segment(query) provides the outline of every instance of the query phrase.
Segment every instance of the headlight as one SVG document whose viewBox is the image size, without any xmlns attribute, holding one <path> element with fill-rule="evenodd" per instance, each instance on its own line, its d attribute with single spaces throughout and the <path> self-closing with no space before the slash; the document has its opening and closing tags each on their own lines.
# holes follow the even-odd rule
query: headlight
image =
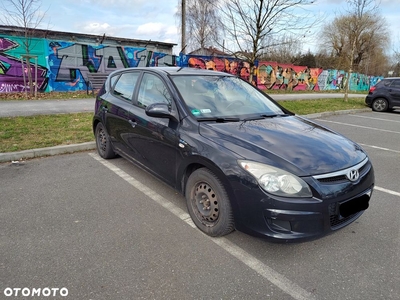
<svg viewBox="0 0 400 300">
<path fill-rule="evenodd" d="M 238 160 L 238 162 L 241 167 L 252 175 L 256 178 L 261 188 L 267 192 L 277 196 L 292 197 L 313 197 L 310 189 L 306 182 L 300 178 L 290 173 L 285 171 L 265 164 L 249 161 Z"/>
</svg>

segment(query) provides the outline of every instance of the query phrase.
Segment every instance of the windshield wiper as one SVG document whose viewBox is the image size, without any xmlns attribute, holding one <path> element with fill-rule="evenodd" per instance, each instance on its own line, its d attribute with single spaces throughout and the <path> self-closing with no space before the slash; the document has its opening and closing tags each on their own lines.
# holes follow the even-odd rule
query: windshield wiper
<svg viewBox="0 0 400 300">
<path fill-rule="evenodd" d="M 288 114 L 263 114 L 255 116 L 254 116 L 243 119 L 241 120 L 245 122 L 248 121 L 259 120 L 267 118 L 271 118 L 278 117 L 288 116 Z"/>
<path fill-rule="evenodd" d="M 281 113 L 283 114 L 262 114 L 261 116 L 265 118 L 269 118 L 280 117 L 290 116 L 287 114 Z"/>
<path fill-rule="evenodd" d="M 234 117 L 203 117 L 201 118 L 197 118 L 197 121 L 201 122 L 204 121 L 214 121 L 218 123 L 231 122 L 236 122 L 240 121 L 240 118 Z"/>
</svg>

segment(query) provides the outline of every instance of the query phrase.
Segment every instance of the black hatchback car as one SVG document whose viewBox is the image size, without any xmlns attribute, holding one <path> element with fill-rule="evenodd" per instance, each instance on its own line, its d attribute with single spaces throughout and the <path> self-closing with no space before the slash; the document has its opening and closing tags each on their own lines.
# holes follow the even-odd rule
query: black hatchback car
<svg viewBox="0 0 400 300">
<path fill-rule="evenodd" d="M 309 240 L 332 232 L 354 222 L 368 207 L 374 184 L 374 171 L 368 156 L 359 145 L 339 134 L 288 111 L 264 93 L 248 83 L 232 75 L 214 71 L 171 67 L 167 68 L 134 68 L 119 70 L 111 73 L 96 98 L 93 126 L 99 156 L 108 159 L 118 154 L 153 174 L 181 192 L 185 196 L 189 213 L 197 227 L 210 236 L 223 236 L 236 229 L 250 234 L 284 242 Z"/>
<path fill-rule="evenodd" d="M 391 110 L 395 107 L 400 107 L 400 77 L 392 77 L 390 78 L 385 78 L 380 81 L 374 86 L 371 87 L 367 96 L 365 100 L 366 105 L 370 107 L 375 111 L 380 112 Z"/>
</svg>

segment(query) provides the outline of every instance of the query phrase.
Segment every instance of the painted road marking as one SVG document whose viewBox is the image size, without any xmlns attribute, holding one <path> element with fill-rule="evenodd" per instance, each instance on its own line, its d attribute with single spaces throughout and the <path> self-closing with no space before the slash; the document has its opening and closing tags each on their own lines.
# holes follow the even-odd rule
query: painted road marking
<svg viewBox="0 0 400 300">
<path fill-rule="evenodd" d="M 358 115 L 354 114 L 353 116 L 352 114 L 352 117 L 356 117 L 361 118 L 370 119 L 382 121 L 391 122 L 400 123 L 400 121 L 394 120 L 390 120 L 381 118 L 377 118 L 365 116 Z"/>
<path fill-rule="evenodd" d="M 355 127 L 372 130 L 386 132 L 398 134 L 400 134 L 400 132 L 396 131 L 387 130 L 383 129 L 379 129 L 377 128 L 364 126 L 351 124 L 347 123 L 332 121 L 320 119 L 316 119 L 317 121 L 324 122 L 332 123 L 342 125 L 350 126 Z"/>
<path fill-rule="evenodd" d="M 360 145 L 364 147 L 368 147 L 380 150 L 392 152 L 396 153 L 400 153 L 400 151 L 396 150 L 394 150 L 387 148 L 381 147 L 370 145 L 358 143 Z"/>
<path fill-rule="evenodd" d="M 380 187 L 376 186 L 375 185 L 374 190 L 378 190 L 386 193 L 400 197 L 400 193 L 398 192 L 397 192 L 387 189 Z"/>
</svg>

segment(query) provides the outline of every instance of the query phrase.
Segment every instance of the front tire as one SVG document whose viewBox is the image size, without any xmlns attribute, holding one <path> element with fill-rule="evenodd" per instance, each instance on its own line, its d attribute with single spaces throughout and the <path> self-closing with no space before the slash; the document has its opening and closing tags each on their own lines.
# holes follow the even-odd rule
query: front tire
<svg viewBox="0 0 400 300">
<path fill-rule="evenodd" d="M 106 159 L 110 159 L 115 157 L 116 155 L 112 148 L 111 142 L 109 136 L 104 127 L 102 123 L 99 122 L 96 127 L 95 131 L 96 145 L 98 153 L 102 158 Z"/>
<path fill-rule="evenodd" d="M 376 98 L 372 103 L 372 110 L 375 111 L 379 112 L 383 112 L 388 110 L 388 103 L 386 99 L 382 98 Z"/>
<path fill-rule="evenodd" d="M 234 224 L 233 215 L 229 199 L 226 191 L 222 183 L 214 173 L 204 167 L 193 172 L 190 176 L 186 184 L 185 195 L 186 198 L 188 211 L 193 221 L 198 228 L 209 236 L 217 237 L 226 235 L 234 230 Z"/>
</svg>

